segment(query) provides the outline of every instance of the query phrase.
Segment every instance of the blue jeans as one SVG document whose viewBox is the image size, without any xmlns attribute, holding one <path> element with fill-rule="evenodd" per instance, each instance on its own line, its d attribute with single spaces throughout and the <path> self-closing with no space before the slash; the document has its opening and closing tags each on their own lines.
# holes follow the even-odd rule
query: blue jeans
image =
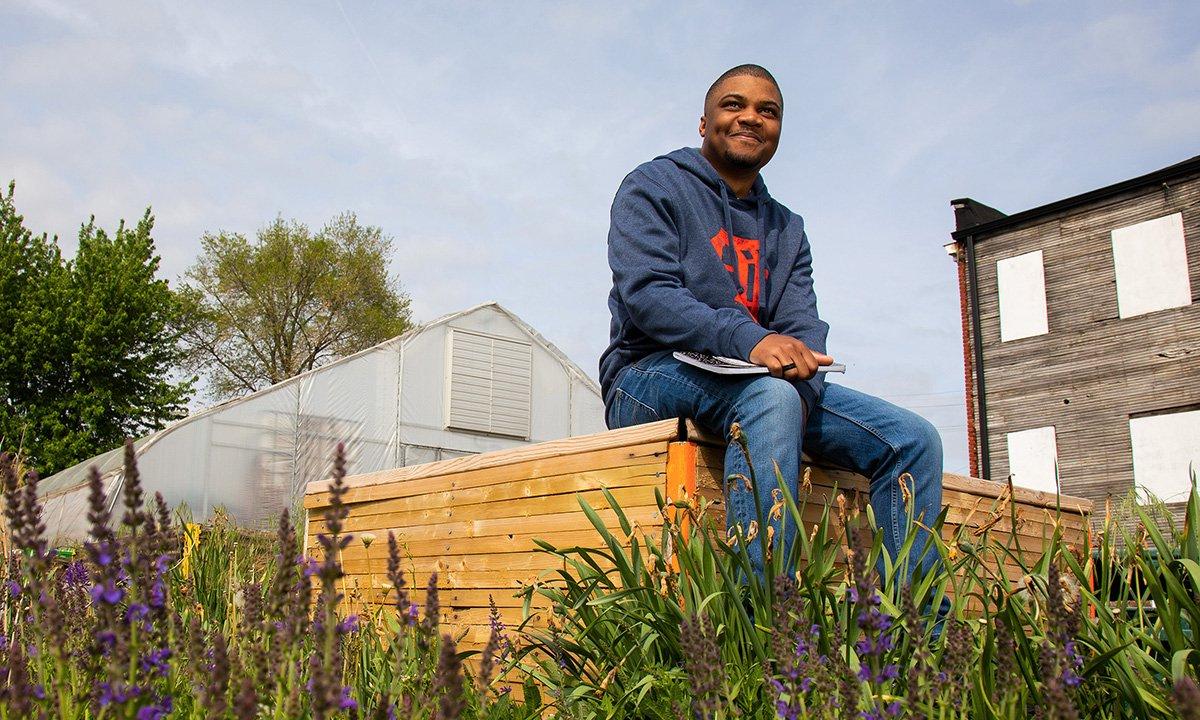
<svg viewBox="0 0 1200 720">
<path fill-rule="evenodd" d="M 772 506 L 772 492 L 777 486 L 772 460 L 796 497 L 802 450 L 814 457 L 865 476 L 870 479 L 870 502 L 889 554 L 894 560 L 903 543 L 910 519 L 898 479 L 905 473 L 911 474 L 912 510 L 916 518 L 930 525 L 941 511 L 943 459 L 941 440 L 935 428 L 924 418 L 881 399 L 841 386 L 827 383 L 822 399 L 810 413 L 792 382 L 763 375 L 715 375 L 675 360 L 669 351 L 651 354 L 620 371 L 606 420 L 610 429 L 684 416 L 729 441 L 729 429 L 735 421 L 742 428 L 755 471 L 757 491 L 764 513 Z M 757 516 L 754 496 L 744 483 L 727 481 L 734 473 L 750 477 L 746 458 L 736 443 L 730 443 L 725 454 L 727 526 L 747 529 Z M 782 529 L 776 520 L 776 548 L 788 553 L 795 542 L 796 524 L 790 521 Z M 928 536 L 922 529 L 910 552 L 909 573 L 914 572 Z M 762 574 L 761 548 L 757 541 L 747 545 L 755 572 Z M 927 571 L 938 559 L 932 547 L 918 562 Z"/>
</svg>

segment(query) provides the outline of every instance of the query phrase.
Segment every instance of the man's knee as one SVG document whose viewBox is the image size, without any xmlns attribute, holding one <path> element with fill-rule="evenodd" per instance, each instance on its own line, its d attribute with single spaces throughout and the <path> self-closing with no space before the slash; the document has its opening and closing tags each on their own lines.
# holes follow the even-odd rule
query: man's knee
<svg viewBox="0 0 1200 720">
<path fill-rule="evenodd" d="M 927 453 L 940 458 L 942 454 L 942 442 L 940 434 L 934 425 L 922 416 L 907 409 L 899 409 L 893 441 L 898 443 L 901 449 L 913 453 L 923 454 Z"/>
<path fill-rule="evenodd" d="M 798 432 L 804 421 L 805 410 L 803 401 L 794 386 L 786 380 L 766 376 L 757 378 L 750 383 L 737 400 L 737 414 L 746 419 L 765 420 L 777 425 L 780 429 L 790 433 Z"/>
</svg>

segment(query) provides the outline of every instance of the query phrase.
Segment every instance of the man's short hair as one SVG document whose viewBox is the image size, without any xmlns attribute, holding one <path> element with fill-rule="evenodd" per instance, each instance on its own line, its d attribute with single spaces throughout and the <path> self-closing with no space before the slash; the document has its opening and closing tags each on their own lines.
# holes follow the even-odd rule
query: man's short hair
<svg viewBox="0 0 1200 720">
<path fill-rule="evenodd" d="M 782 92 L 777 81 L 767 69 L 757 64 L 742 64 L 729 69 L 723 73 L 712 83 L 705 96 L 705 107 L 706 107 L 720 84 L 731 77 L 750 76 L 765 79 L 771 82 L 779 93 L 782 101 Z"/>
</svg>

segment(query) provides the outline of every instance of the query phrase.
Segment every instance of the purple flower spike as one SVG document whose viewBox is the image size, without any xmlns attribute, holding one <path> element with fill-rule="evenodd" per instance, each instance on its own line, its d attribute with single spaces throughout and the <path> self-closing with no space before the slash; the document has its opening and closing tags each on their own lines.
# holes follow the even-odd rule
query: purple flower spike
<svg viewBox="0 0 1200 720">
<path fill-rule="evenodd" d="M 96 637 L 97 640 L 105 654 L 116 644 L 116 636 L 114 632 L 110 630 L 97 632 Z"/>
<path fill-rule="evenodd" d="M 163 698 L 159 698 L 156 703 L 140 708 L 136 716 L 136 720 L 162 720 L 170 714 L 173 708 L 173 702 L 171 696 Z"/>
<path fill-rule="evenodd" d="M 168 661 L 172 654 L 170 648 L 164 648 L 150 652 L 141 659 L 140 666 L 143 671 L 151 673 L 158 673 L 165 676 L 169 671 L 169 666 Z"/>
<path fill-rule="evenodd" d="M 119 705 L 139 696 L 142 690 L 137 687 L 131 687 L 125 690 L 119 688 L 114 688 L 111 683 L 106 682 L 99 685 L 99 703 L 102 707 L 112 704 Z"/>
<path fill-rule="evenodd" d="M 151 586 L 149 594 L 149 601 L 151 606 L 157 609 L 161 609 L 165 606 L 166 596 L 164 583 L 160 580 L 156 580 Z"/>
<path fill-rule="evenodd" d="M 66 584 L 72 587 L 79 587 L 87 583 L 89 579 L 87 568 L 83 562 L 79 561 L 73 561 L 66 567 L 63 577 Z"/>
<path fill-rule="evenodd" d="M 1074 672 L 1074 670 L 1067 668 L 1063 673 L 1063 682 L 1066 686 L 1074 688 L 1079 686 L 1082 681 L 1081 677 Z"/>
<path fill-rule="evenodd" d="M 358 704 L 351 696 L 351 689 L 347 686 L 343 686 L 338 704 L 338 708 L 342 710 L 353 710 L 358 708 Z"/>
<path fill-rule="evenodd" d="M 110 546 L 106 541 L 97 546 L 95 560 L 97 565 L 103 567 L 109 566 L 115 558 Z"/>
<path fill-rule="evenodd" d="M 102 602 L 109 605 L 117 605 L 124 597 L 124 590 L 115 586 L 112 580 L 108 580 L 103 585 L 99 584 L 92 587 L 90 594 L 93 602 Z"/>
</svg>

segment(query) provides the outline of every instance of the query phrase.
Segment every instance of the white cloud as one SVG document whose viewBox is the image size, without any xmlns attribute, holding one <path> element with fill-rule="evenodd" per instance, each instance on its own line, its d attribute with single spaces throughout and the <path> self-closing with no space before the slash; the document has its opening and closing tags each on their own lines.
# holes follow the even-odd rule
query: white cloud
<svg viewBox="0 0 1200 720">
<path fill-rule="evenodd" d="M 90 21 L 89 16 L 78 7 L 56 0 L 23 0 L 19 4 L 35 13 L 56 21 L 78 27 L 87 25 Z"/>
</svg>

